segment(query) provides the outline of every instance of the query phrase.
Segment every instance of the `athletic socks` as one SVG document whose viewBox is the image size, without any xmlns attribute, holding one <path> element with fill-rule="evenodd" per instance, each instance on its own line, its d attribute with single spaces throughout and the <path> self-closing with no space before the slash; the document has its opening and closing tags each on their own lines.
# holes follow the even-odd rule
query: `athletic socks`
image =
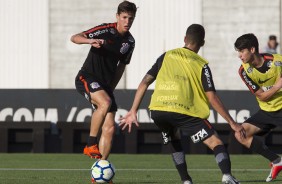
<svg viewBox="0 0 282 184">
<path fill-rule="evenodd" d="M 280 157 L 280 156 L 270 150 L 269 149 L 258 137 L 254 136 L 251 144 L 250 147 L 251 150 L 261 155 L 266 158 L 271 162 L 276 162 L 278 160 L 279 163 Z"/>
<path fill-rule="evenodd" d="M 98 142 L 97 137 L 89 136 L 87 145 L 88 147 L 92 146 L 96 144 L 98 144 Z"/>
<path fill-rule="evenodd" d="M 185 154 L 182 148 L 181 141 L 179 140 L 172 140 L 169 144 L 171 148 L 172 154 L 172 158 L 176 168 L 179 174 L 182 181 L 186 181 L 188 180 L 192 182 L 192 179 L 188 173 L 187 168 L 187 166 L 185 158 Z"/>
<path fill-rule="evenodd" d="M 185 160 L 185 156 L 184 152 L 174 152 L 176 153 L 172 153 L 172 157 L 177 170 L 178 170 L 178 172 L 182 181 L 188 181 L 186 180 L 192 181 L 192 179 L 189 175 L 187 169 L 187 165 Z"/>
<path fill-rule="evenodd" d="M 215 147 L 213 151 L 214 151 L 215 158 L 218 165 L 223 175 L 224 174 L 231 174 L 231 164 L 228 152 L 227 153 L 226 149 L 224 145 L 219 145 Z"/>
</svg>

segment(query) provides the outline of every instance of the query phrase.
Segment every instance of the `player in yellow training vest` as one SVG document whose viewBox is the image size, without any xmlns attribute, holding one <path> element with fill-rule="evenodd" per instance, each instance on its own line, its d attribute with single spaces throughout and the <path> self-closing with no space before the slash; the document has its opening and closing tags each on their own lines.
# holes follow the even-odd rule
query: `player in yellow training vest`
<svg viewBox="0 0 282 184">
<path fill-rule="evenodd" d="M 197 24 L 193 24 L 186 30 L 185 45 L 183 48 L 178 48 L 168 51 L 160 56 L 152 67 L 147 73 L 139 85 L 131 108 L 127 115 L 121 119 L 120 125 L 123 130 L 128 127 L 129 133 L 133 122 L 138 127 L 137 116 L 137 110 L 148 87 L 156 79 L 156 86 L 149 106 L 151 113 L 151 117 L 162 132 L 163 133 L 164 143 L 170 145 L 172 152 L 172 157 L 183 184 L 192 184 L 192 179 L 187 170 L 187 165 L 185 159 L 185 155 L 180 140 L 181 136 L 179 131 L 183 131 L 189 135 L 194 143 L 202 142 L 210 148 L 214 152 L 217 163 L 222 172 L 222 183 L 240 184 L 231 174 L 231 165 L 229 155 L 223 143 L 216 133 L 212 126 L 207 120 L 210 111 L 209 106 L 209 102 L 214 109 L 224 117 L 234 131 L 242 136 L 242 140 L 245 136 L 245 131 L 241 125 L 236 123 L 227 112 L 225 108 L 216 93 L 210 69 L 206 60 L 197 54 L 199 50 L 204 44 L 205 31 L 202 25 Z"/>
<path fill-rule="evenodd" d="M 269 175 L 266 180 L 268 182 L 276 178 L 278 174 L 282 169 L 282 164 L 281 157 L 269 150 L 269 149 L 256 135 L 264 135 L 277 126 L 282 126 L 282 90 L 281 92 L 282 82 L 281 74 L 282 66 L 282 56 L 277 54 L 259 54 L 259 46 L 258 41 L 255 35 L 251 33 L 240 36 L 234 44 L 242 63 L 242 64 L 239 70 L 239 74 L 251 92 L 255 95 L 260 107 L 259 111 L 244 122 L 242 126 L 245 128 L 247 135 L 246 139 L 240 139 L 240 135 L 236 132 L 235 135 L 239 142 L 246 147 L 268 159 L 271 163 L 272 167 Z"/>
</svg>

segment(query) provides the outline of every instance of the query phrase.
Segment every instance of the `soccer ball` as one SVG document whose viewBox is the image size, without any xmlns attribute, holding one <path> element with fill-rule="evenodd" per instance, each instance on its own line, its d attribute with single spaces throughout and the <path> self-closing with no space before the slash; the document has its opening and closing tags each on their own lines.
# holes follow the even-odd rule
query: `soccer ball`
<svg viewBox="0 0 282 184">
<path fill-rule="evenodd" d="M 91 170 L 91 175 L 92 179 L 94 179 L 96 183 L 105 183 L 111 181 L 115 174 L 115 169 L 114 165 L 107 160 L 98 160 L 92 165 Z"/>
</svg>

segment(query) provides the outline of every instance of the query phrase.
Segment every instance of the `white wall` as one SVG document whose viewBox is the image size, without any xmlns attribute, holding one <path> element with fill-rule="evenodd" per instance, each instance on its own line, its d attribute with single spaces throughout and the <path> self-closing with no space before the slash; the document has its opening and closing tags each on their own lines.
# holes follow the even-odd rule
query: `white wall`
<svg viewBox="0 0 282 184">
<path fill-rule="evenodd" d="M 272 0 L 267 3 L 263 0 L 145 0 L 132 0 L 138 7 L 136 18 L 131 30 L 136 40 L 136 48 L 131 63 L 126 70 L 126 74 L 118 84 L 118 88 L 135 89 L 146 72 L 163 52 L 170 49 L 184 46 L 183 39 L 187 26 L 193 23 L 202 23 L 206 29 L 206 44 L 199 53 L 209 60 L 217 90 L 247 90 L 238 76 L 237 71 L 240 64 L 233 46 L 235 39 L 242 34 L 249 32 L 253 32 L 258 36 L 261 46 L 265 45 L 269 34 L 276 34 L 280 40 L 281 21 L 280 8 L 281 0 Z M 89 49 L 89 45 L 75 45 L 69 41 L 71 35 L 83 31 L 101 23 L 116 21 L 115 16 L 117 6 L 121 0 L 15 0 L 0 0 L 0 51 L 0 88 L 74 88 L 74 78 L 84 61 Z"/>
<path fill-rule="evenodd" d="M 213 75 L 214 82 L 217 89 L 232 90 L 248 90 L 247 88 L 238 75 L 238 70 L 241 63 L 234 48 L 234 43 L 239 36 L 248 33 L 253 33 L 257 36 L 261 49 L 266 45 L 269 35 L 273 34 L 277 35 L 279 40 L 281 23 L 280 16 L 280 0 L 273 0 L 269 1 L 261 0 L 211 0 L 203 0 L 203 23 L 206 29 L 206 43 L 204 49 L 203 56 L 209 60 Z"/>
<path fill-rule="evenodd" d="M 0 48 L 1 52 L 0 57 L 0 88 L 48 88 L 49 84 L 48 73 L 49 75 L 48 44 L 48 0 L 0 0 L 0 23 L 1 27 L 0 32 Z"/>
<path fill-rule="evenodd" d="M 184 37 L 188 26 L 193 23 L 202 23 L 201 0 L 156 0 L 150 1 L 138 0 L 134 0 L 138 7 L 138 10 L 135 21 L 131 29 L 131 31 L 136 41 L 136 47 L 131 62 L 126 71 L 126 89 L 136 89 L 143 77 L 155 62 L 157 58 L 167 50 L 185 46 L 184 45 Z M 151 84 L 151 89 L 155 86 Z"/>
</svg>

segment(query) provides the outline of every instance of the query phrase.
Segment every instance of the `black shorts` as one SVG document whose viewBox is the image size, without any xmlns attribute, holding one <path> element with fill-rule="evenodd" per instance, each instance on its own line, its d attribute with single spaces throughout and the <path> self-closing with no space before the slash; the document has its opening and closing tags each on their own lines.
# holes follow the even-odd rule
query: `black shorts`
<svg viewBox="0 0 282 184">
<path fill-rule="evenodd" d="M 213 135 L 215 131 L 212 125 L 210 124 L 208 120 L 190 116 L 182 114 L 172 112 L 158 111 L 151 111 L 151 117 L 154 121 L 154 122 L 162 132 L 166 134 L 171 137 L 180 130 L 190 136 L 191 140 L 195 143 L 201 142 Z"/>
<path fill-rule="evenodd" d="M 249 123 L 261 129 L 262 130 L 261 134 L 263 134 L 267 133 L 272 129 L 278 126 L 282 126 L 282 110 L 277 111 L 273 112 L 269 112 L 261 110 L 259 110 L 259 111 L 246 120 L 245 123 Z"/>
<path fill-rule="evenodd" d="M 93 93 L 100 90 L 104 90 L 109 96 L 111 99 L 111 106 L 109 110 L 109 112 L 116 112 L 117 110 L 117 106 L 114 95 L 111 89 L 108 87 L 100 83 L 96 80 L 91 77 L 88 76 L 83 74 L 82 72 L 79 72 L 75 80 L 75 85 L 78 92 L 83 96 L 91 103 L 91 100 L 90 93 Z M 94 110 L 96 109 L 96 105 L 94 104 L 92 104 L 92 106 Z"/>
</svg>

